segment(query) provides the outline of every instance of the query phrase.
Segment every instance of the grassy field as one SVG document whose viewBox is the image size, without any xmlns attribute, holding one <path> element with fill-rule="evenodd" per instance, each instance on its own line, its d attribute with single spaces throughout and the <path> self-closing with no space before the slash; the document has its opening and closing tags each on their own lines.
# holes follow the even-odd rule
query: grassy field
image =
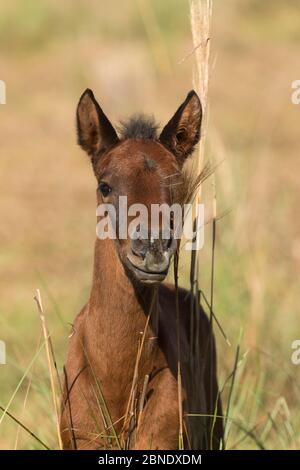
<svg viewBox="0 0 300 470">
<path fill-rule="evenodd" d="M 48 372 L 44 348 L 37 354 L 41 327 L 33 298 L 36 288 L 40 288 L 59 367 L 63 364 L 71 322 L 87 298 L 90 287 L 95 233 L 95 183 L 88 161 L 76 145 L 75 110 L 79 96 L 86 87 L 91 87 L 113 123 L 134 111 L 153 113 L 164 124 L 192 87 L 193 58 L 188 0 L 138 0 L 110 1 L 9 0 L 1 1 L 0 34 L 0 77 L 7 85 L 7 105 L 0 105 L 0 164 L 1 186 L 0 211 L 0 337 L 7 345 L 7 365 L 0 365 L 0 403 L 38 435 L 51 448 L 57 448 L 57 441 Z M 221 217 L 217 224 L 216 271 L 214 295 L 215 311 L 230 341 L 230 347 L 217 330 L 220 384 L 225 384 L 223 398 L 227 404 L 231 381 L 226 381 L 234 366 L 238 345 L 239 355 L 237 375 L 230 403 L 227 447 L 237 449 L 291 449 L 300 447 L 299 367 L 291 363 L 291 343 L 300 336 L 299 280 L 300 272 L 299 163 L 299 130 L 300 108 L 291 103 L 291 84 L 300 68 L 300 35 L 297 0 L 214 0 L 209 125 L 206 159 L 216 165 L 217 212 Z M 39 449 L 39 444 L 8 417 L 0 415 L 0 448 Z M 207 224 L 205 246 L 200 255 L 200 283 L 205 294 L 210 294 L 211 225 Z M 203 187 L 208 216 L 211 209 L 212 184 L 209 179 Z M 187 285 L 188 260 L 183 251 L 180 270 L 181 284 Z"/>
</svg>

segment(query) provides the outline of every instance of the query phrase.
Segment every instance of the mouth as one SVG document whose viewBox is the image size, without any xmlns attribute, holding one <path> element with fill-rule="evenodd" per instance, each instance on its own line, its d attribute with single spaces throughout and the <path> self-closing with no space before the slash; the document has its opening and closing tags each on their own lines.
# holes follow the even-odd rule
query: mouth
<svg viewBox="0 0 300 470">
<path fill-rule="evenodd" d="M 151 271 L 141 268 L 143 267 L 138 266 L 131 261 L 127 255 L 126 263 L 129 270 L 133 272 L 136 278 L 140 281 L 146 284 L 150 284 L 162 282 L 168 274 L 168 270 L 169 266 L 164 270 L 155 272 L 156 271 Z"/>
</svg>

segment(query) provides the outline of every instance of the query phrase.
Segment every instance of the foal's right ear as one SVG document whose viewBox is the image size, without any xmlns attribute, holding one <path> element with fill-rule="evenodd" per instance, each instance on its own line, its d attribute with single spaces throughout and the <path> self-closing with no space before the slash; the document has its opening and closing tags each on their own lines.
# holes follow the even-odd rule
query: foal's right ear
<svg viewBox="0 0 300 470">
<path fill-rule="evenodd" d="M 117 134 L 115 130 L 97 102 L 92 91 L 88 88 L 82 95 L 79 101 L 77 109 L 77 125 L 78 143 L 91 157 L 93 164 L 97 161 L 100 156 L 110 147 L 119 141 Z"/>
<path fill-rule="evenodd" d="M 202 117 L 202 109 L 200 100 L 197 94 L 192 89 L 188 94 L 185 100 L 177 110 L 173 117 L 169 121 L 163 129 L 159 138 L 160 142 L 168 148 L 177 158 L 181 165 L 187 157 L 193 152 L 194 146 L 198 143 L 200 136 L 200 132 Z"/>
</svg>

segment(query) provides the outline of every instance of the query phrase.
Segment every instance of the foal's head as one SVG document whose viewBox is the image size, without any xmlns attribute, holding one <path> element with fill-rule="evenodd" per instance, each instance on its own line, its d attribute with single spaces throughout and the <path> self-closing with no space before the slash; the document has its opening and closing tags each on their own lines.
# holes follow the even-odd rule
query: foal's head
<svg viewBox="0 0 300 470">
<path fill-rule="evenodd" d="M 97 102 L 91 90 L 86 90 L 80 99 L 77 110 L 78 142 L 91 158 L 93 169 L 98 182 L 97 198 L 99 204 L 111 204 L 115 210 L 116 228 L 121 221 L 131 228 L 130 237 L 121 237 L 119 229 L 116 229 L 116 247 L 120 259 L 129 275 L 136 281 L 147 283 L 159 282 L 164 279 L 168 271 L 171 258 L 177 247 L 173 232 L 172 218 L 168 219 L 168 227 L 164 217 L 159 217 L 155 224 L 151 217 L 151 208 L 155 205 L 165 205 L 170 206 L 175 203 L 181 203 L 180 188 L 182 184 L 182 167 L 185 160 L 192 152 L 199 139 L 202 113 L 200 101 L 196 93 L 192 90 L 159 135 L 157 126 L 152 119 L 141 117 L 131 118 L 127 123 L 123 123 L 119 136 Z M 148 214 L 146 222 L 144 216 L 143 222 L 134 224 L 134 211 L 125 215 L 126 222 L 119 208 L 120 196 L 127 196 L 127 208 L 134 208 L 133 204 L 142 204 Z"/>
</svg>

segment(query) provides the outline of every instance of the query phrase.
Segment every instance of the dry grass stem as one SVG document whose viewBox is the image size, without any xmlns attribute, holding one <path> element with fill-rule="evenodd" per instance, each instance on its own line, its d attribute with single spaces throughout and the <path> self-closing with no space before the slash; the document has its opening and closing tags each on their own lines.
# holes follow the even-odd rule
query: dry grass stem
<svg viewBox="0 0 300 470">
<path fill-rule="evenodd" d="M 50 336 L 47 329 L 46 320 L 43 309 L 41 297 L 39 289 L 37 289 L 34 299 L 36 301 L 41 322 L 42 330 L 45 342 L 46 352 L 50 379 L 52 395 L 53 404 L 54 408 L 57 432 L 58 441 L 59 447 L 62 451 L 63 447 L 60 431 L 59 421 L 58 402 L 57 395 L 54 378 L 54 367 L 55 361 L 53 357 L 53 352 L 52 348 L 50 344 Z"/>
</svg>

